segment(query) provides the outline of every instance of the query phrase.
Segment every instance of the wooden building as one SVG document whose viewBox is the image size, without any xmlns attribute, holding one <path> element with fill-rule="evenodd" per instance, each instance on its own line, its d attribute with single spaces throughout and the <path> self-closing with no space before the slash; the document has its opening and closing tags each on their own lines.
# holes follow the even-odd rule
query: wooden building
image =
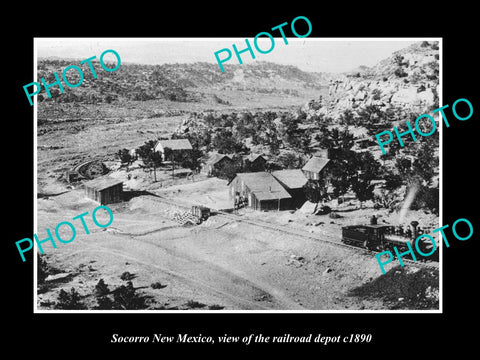
<svg viewBox="0 0 480 360">
<path fill-rule="evenodd" d="M 255 210 L 260 210 L 264 211 L 269 210 L 284 210 L 292 208 L 292 198 L 291 196 L 273 175 L 267 172 L 255 172 L 251 173 L 238 173 L 230 183 L 230 198 L 233 200 L 237 196 L 246 200 L 247 206 Z"/>
<path fill-rule="evenodd" d="M 102 177 L 89 181 L 84 184 L 85 194 L 90 199 L 94 200 L 103 205 L 120 202 L 122 201 L 123 187 L 123 181 L 106 176 L 107 177 Z"/>
<path fill-rule="evenodd" d="M 64 175 L 65 178 L 68 183 L 74 183 L 83 179 L 85 178 L 76 170 L 67 170 Z"/>
<path fill-rule="evenodd" d="M 322 173 L 330 161 L 329 159 L 324 157 L 312 156 L 302 169 L 303 172 L 306 178 L 310 180 L 320 180 L 321 173 Z"/>
<path fill-rule="evenodd" d="M 246 171 L 250 172 L 253 172 L 266 171 L 267 159 L 264 155 L 260 154 L 248 154 L 250 155 L 246 155 L 242 156 L 242 159 L 244 168 L 249 169 Z"/>
<path fill-rule="evenodd" d="M 188 139 L 171 139 L 169 140 L 159 140 L 156 145 L 154 150 L 161 153 L 162 155 L 162 161 L 168 160 L 170 159 L 165 159 L 165 149 L 168 148 L 172 150 L 173 152 L 178 151 L 184 150 L 188 151 L 189 150 L 193 150 L 192 146 Z"/>
<path fill-rule="evenodd" d="M 214 176 L 217 172 L 222 170 L 224 167 L 233 163 L 232 159 L 229 155 L 216 153 L 213 152 L 208 154 L 208 156 L 204 163 L 202 167 L 201 172 L 209 176 Z"/>
<path fill-rule="evenodd" d="M 329 159 L 332 160 L 332 159 L 336 159 L 338 155 L 339 149 L 338 147 L 328 148 L 313 147 L 312 146 L 311 151 L 312 156 Z"/>
<path fill-rule="evenodd" d="M 291 195 L 292 199 L 291 204 L 293 208 L 299 208 L 305 203 L 306 199 L 305 193 L 303 187 L 308 181 L 301 169 L 287 169 L 285 170 L 272 171 L 271 173 L 280 183 L 287 191 Z"/>
</svg>

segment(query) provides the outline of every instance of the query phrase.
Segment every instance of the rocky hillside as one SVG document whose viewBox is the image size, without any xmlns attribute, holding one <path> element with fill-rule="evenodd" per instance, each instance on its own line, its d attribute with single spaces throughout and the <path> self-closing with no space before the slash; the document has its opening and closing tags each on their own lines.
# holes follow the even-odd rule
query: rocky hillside
<svg viewBox="0 0 480 360">
<path fill-rule="evenodd" d="M 217 65 L 212 63 L 200 62 L 189 64 L 144 65 L 123 63 L 118 70 L 109 73 L 101 69 L 99 64 L 94 65 L 98 73 L 98 79 L 93 79 L 91 73 L 85 65 L 84 70 L 84 80 L 81 86 L 74 89 L 70 89 L 61 94 L 54 87 L 51 92 L 58 102 L 109 103 L 125 99 L 139 101 L 158 99 L 165 99 L 173 101 L 201 101 L 200 89 L 231 90 L 247 90 L 268 93 L 279 93 L 295 95 L 303 89 L 320 89 L 326 82 L 323 74 L 305 72 L 294 66 L 277 64 L 259 61 L 251 64 L 235 65 L 226 65 L 224 74 L 219 70 Z M 61 74 L 64 68 L 76 62 L 75 60 L 39 59 L 38 64 L 38 78 L 45 77 L 47 83 L 55 82 L 53 72 Z M 78 76 L 75 72 L 69 72 L 69 81 L 74 83 L 79 81 Z M 50 101 L 43 90 L 38 97 L 40 101 Z"/>
<path fill-rule="evenodd" d="M 438 107 L 439 79 L 439 53 L 438 42 L 429 42 L 423 41 L 398 51 L 371 68 L 361 67 L 355 71 L 342 74 L 330 80 L 328 90 L 328 95 L 317 101 L 312 101 L 303 108 L 310 116 L 317 115 L 323 115 L 337 119 L 347 109 L 352 110 L 355 116 L 371 104 L 383 110 L 393 109 L 398 112 L 409 113 L 424 113 Z"/>
</svg>

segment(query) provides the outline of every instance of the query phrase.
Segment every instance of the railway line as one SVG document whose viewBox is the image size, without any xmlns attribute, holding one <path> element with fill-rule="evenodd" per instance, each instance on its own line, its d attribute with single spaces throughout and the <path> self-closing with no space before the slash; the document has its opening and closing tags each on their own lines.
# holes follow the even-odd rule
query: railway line
<svg viewBox="0 0 480 360">
<path fill-rule="evenodd" d="M 323 234 L 321 237 L 310 234 L 302 230 L 282 227 L 283 226 L 267 223 L 262 221 L 242 218 L 242 216 L 229 213 L 222 210 L 212 209 L 216 215 L 233 221 L 240 222 L 289 235 L 297 236 L 321 242 L 333 246 L 346 248 L 357 253 L 374 256 L 379 253 L 379 252 L 339 242 L 337 237 Z M 193 204 L 180 203 L 176 200 L 175 202 L 160 195 L 145 195 L 148 199 L 188 211 L 190 210 Z M 439 262 L 428 260 L 418 261 L 414 261 L 406 258 L 402 258 L 403 263 L 420 267 L 439 270 Z"/>
</svg>

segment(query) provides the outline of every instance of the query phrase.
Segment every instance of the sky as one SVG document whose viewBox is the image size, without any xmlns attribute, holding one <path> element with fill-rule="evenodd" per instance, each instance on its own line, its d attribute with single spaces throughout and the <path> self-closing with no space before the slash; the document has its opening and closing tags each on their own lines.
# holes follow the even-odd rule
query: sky
<svg viewBox="0 0 480 360">
<path fill-rule="evenodd" d="M 233 52 L 232 44 L 236 45 L 239 51 L 246 47 L 245 38 L 35 38 L 35 44 L 38 58 L 45 58 L 52 57 L 83 60 L 96 55 L 97 59 L 103 51 L 110 49 L 117 51 L 123 63 L 153 64 L 176 63 L 189 63 L 199 61 L 216 63 L 215 52 L 228 47 L 232 52 L 232 58 L 224 64 L 238 64 L 238 60 Z M 363 39 L 353 38 L 348 39 L 340 38 L 287 38 L 288 44 L 285 44 L 283 38 L 274 38 L 275 42 L 273 50 L 267 54 L 261 54 L 254 48 L 253 39 L 248 39 L 255 53 L 256 59 L 252 59 L 248 51 L 241 55 L 243 62 L 265 61 L 296 66 L 302 70 L 313 72 L 330 72 L 335 73 L 349 71 L 361 65 L 372 66 L 381 60 L 388 57 L 395 51 L 406 47 L 418 41 L 429 40 L 422 38 L 367 38 Z M 266 37 L 260 37 L 258 45 L 261 49 L 268 50 L 271 46 L 270 40 Z M 105 61 L 114 60 L 113 54 L 108 54 Z M 218 55 L 222 58 L 226 56 L 226 52 Z"/>
</svg>

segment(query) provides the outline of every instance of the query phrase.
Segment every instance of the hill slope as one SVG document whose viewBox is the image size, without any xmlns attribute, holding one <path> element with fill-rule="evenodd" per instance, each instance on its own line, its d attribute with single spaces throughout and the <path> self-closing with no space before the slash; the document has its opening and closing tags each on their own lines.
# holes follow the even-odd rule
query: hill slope
<svg viewBox="0 0 480 360">
<path fill-rule="evenodd" d="M 335 118 L 341 115 L 347 109 L 357 113 L 372 104 L 384 110 L 393 109 L 401 113 L 407 113 L 411 112 L 424 113 L 438 107 L 439 79 L 439 50 L 437 42 L 423 42 L 412 45 L 396 52 L 376 65 L 370 68 L 363 67 L 361 71 L 342 74 L 332 79 L 329 84 L 328 95 L 323 97 L 322 101 L 308 103 L 304 109 L 311 115 L 324 115 Z"/>
<path fill-rule="evenodd" d="M 206 88 L 220 90 L 247 90 L 270 93 L 295 93 L 304 89 L 320 89 L 324 79 L 322 74 L 305 72 L 292 65 L 282 65 L 266 62 L 256 62 L 251 64 L 237 65 L 227 65 L 224 74 L 219 70 L 217 65 L 203 62 L 198 62 L 190 64 L 171 64 L 155 65 L 123 64 L 118 70 L 109 73 L 102 69 L 98 63 L 93 66 L 97 69 L 98 78 L 94 80 L 88 68 L 84 65 L 84 80 L 80 87 L 73 89 L 65 87 L 66 91 L 62 94 L 54 87 L 51 91 L 57 102 L 109 103 L 119 100 L 136 100 L 140 101 L 156 99 L 165 99 L 173 101 L 190 102 L 202 101 L 201 89 Z M 38 78 L 45 77 L 47 83 L 53 83 L 55 79 L 53 73 L 61 74 L 64 68 L 72 64 L 72 60 L 40 59 L 38 63 Z M 74 72 L 68 72 L 68 78 L 71 83 L 79 82 L 78 74 Z M 43 90 L 38 97 L 39 101 L 50 101 Z"/>
</svg>

